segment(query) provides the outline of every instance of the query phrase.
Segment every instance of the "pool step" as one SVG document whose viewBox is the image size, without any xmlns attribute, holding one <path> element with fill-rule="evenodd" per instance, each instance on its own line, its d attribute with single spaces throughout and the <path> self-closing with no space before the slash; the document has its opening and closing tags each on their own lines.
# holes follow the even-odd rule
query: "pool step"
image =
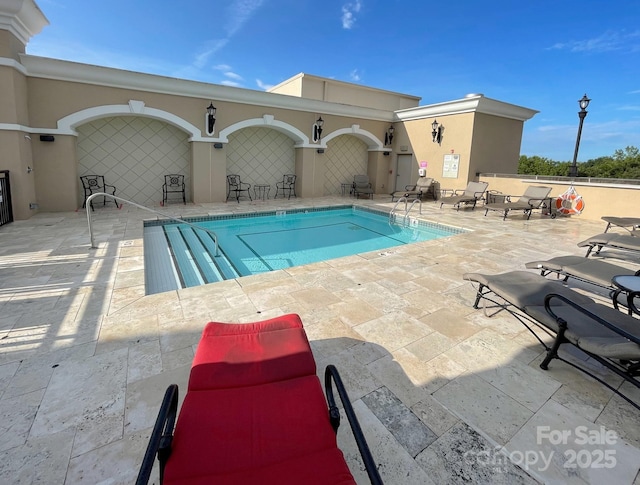
<svg viewBox="0 0 640 485">
<path fill-rule="evenodd" d="M 145 293 L 149 295 L 178 289 L 182 287 L 163 228 L 159 226 L 153 226 L 144 228 L 144 261 Z"/>
<path fill-rule="evenodd" d="M 180 230 L 175 226 L 165 227 L 165 233 L 170 245 L 172 253 L 177 263 L 179 270 L 180 277 L 183 287 L 189 287 L 201 285 L 207 282 L 203 277 L 199 268 L 197 262 L 189 248 Z"/>
<path fill-rule="evenodd" d="M 215 256 L 216 250 L 215 243 L 208 232 L 195 229 L 189 226 L 181 226 L 168 225 L 145 228 L 145 279 L 146 293 L 151 294 L 210 283 L 236 278 L 239 276 L 232 265 L 221 251 Z"/>
</svg>

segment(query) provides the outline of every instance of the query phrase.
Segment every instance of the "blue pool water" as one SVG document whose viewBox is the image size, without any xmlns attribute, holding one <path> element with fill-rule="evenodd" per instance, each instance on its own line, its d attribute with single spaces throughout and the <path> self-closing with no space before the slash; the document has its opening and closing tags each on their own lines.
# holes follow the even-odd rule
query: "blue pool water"
<svg viewBox="0 0 640 485">
<path fill-rule="evenodd" d="M 415 242 L 445 237 L 464 231 L 421 221 L 411 221 L 407 224 L 391 224 L 387 213 L 346 206 L 338 208 L 311 209 L 295 211 L 281 211 L 248 216 L 228 216 L 190 222 L 215 232 L 218 237 L 220 255 L 215 258 L 215 247 L 205 231 L 195 231 L 187 225 L 173 224 L 161 225 L 165 236 L 170 245 L 172 257 L 181 286 L 193 286 L 214 281 L 282 269 L 357 254 L 380 250 Z"/>
</svg>

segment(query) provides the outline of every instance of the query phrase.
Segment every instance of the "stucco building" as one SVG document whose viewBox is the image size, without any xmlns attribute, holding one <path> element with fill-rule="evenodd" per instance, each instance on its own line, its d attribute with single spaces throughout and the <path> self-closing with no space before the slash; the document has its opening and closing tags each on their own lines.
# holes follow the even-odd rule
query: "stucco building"
<svg viewBox="0 0 640 485">
<path fill-rule="evenodd" d="M 148 207 L 161 203 L 163 174 L 181 173 L 186 176 L 188 200 L 196 203 L 221 202 L 227 198 L 227 174 L 239 174 L 244 182 L 274 186 L 287 173 L 297 174 L 296 189 L 299 198 L 341 193 L 342 184 L 351 182 L 356 174 L 368 174 L 376 194 L 387 194 L 415 180 L 421 167 L 445 188 L 462 188 L 480 172 L 516 172 L 524 122 L 537 111 L 478 95 L 420 107 L 420 97 L 342 82 L 301 73 L 265 92 L 185 80 L 27 55 L 27 42 L 49 24 L 34 0 L 8 0 L 0 4 L 0 170 L 9 170 L 12 190 L 11 197 L 14 219 L 26 219 L 38 211 L 70 211 L 82 206 L 83 196 L 79 175 L 99 174 L 117 188 L 117 195 Z M 207 106 L 216 106 L 214 132 L 207 132 Z M 321 117 L 324 122 L 319 138 L 316 121 Z M 431 135 L 436 120 L 440 136 Z"/>
</svg>

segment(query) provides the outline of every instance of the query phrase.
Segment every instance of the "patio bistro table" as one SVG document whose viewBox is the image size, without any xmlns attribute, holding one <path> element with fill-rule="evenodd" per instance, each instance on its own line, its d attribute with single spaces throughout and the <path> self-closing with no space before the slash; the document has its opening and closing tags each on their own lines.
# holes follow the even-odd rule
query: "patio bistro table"
<svg viewBox="0 0 640 485">
<path fill-rule="evenodd" d="M 269 184 L 255 184 L 254 187 L 254 198 L 259 199 L 260 197 L 263 201 L 264 200 L 269 198 L 270 186 Z"/>
<path fill-rule="evenodd" d="M 627 305 L 629 316 L 634 312 L 640 315 L 640 309 L 635 305 L 634 300 L 636 297 L 640 296 L 640 276 L 624 275 L 620 275 L 612 277 L 612 283 L 617 289 L 613 292 L 612 296 L 614 307 L 617 308 L 618 304 L 617 298 L 621 293 L 625 293 L 627 298 Z"/>
</svg>

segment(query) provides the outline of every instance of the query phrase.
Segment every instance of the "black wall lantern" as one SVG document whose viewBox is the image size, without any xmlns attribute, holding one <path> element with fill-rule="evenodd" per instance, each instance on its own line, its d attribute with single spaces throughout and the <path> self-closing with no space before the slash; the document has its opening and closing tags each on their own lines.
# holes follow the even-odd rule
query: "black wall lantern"
<svg viewBox="0 0 640 485">
<path fill-rule="evenodd" d="M 432 134 L 433 142 L 438 143 L 440 146 L 444 129 L 444 128 L 442 124 L 438 124 L 437 120 L 434 119 L 434 121 L 432 124 Z"/>
<path fill-rule="evenodd" d="M 321 139 L 322 132 L 323 130 L 324 120 L 323 120 L 320 115 L 319 117 L 313 125 L 312 130 L 312 139 L 314 143 L 318 143 Z"/>
<path fill-rule="evenodd" d="M 390 126 L 385 134 L 385 140 L 384 145 L 389 147 L 392 143 L 395 129 L 394 129 L 393 125 L 390 125 Z"/>
<path fill-rule="evenodd" d="M 209 106 L 207 107 L 206 112 L 206 132 L 208 136 L 212 136 L 214 133 L 214 128 L 216 120 L 215 113 L 216 115 L 216 109 L 211 102 Z"/>
</svg>

